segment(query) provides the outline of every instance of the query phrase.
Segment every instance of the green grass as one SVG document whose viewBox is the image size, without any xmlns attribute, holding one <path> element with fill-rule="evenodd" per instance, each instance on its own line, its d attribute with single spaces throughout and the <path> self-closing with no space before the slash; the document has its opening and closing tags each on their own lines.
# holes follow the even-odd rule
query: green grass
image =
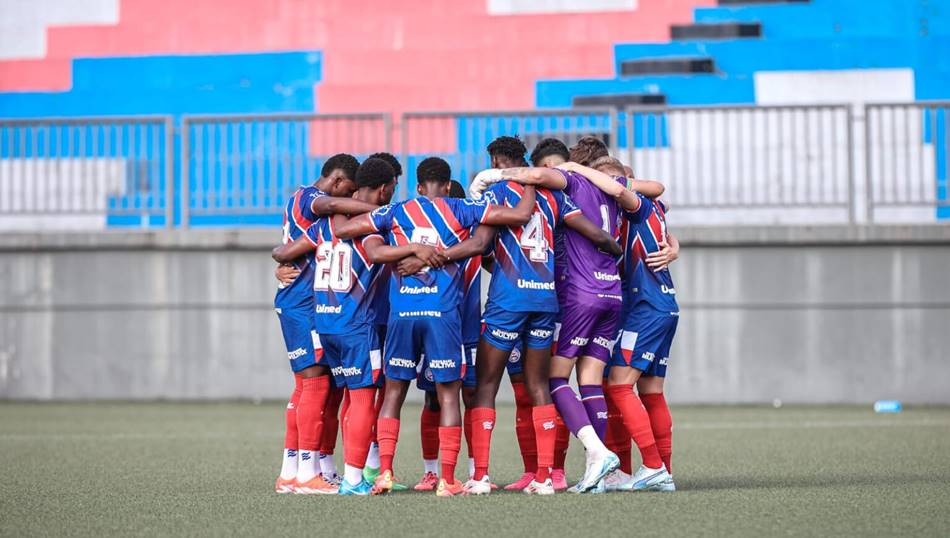
<svg viewBox="0 0 950 538">
<path fill-rule="evenodd" d="M 72 535 L 425 536 L 562 536 L 581 528 L 584 535 L 761 535 L 942 536 L 950 535 L 950 408 L 913 409 L 897 415 L 876 415 L 865 407 L 684 407 L 674 408 L 674 472 L 680 492 L 539 497 L 499 493 L 483 498 L 438 499 L 431 494 L 404 493 L 380 498 L 346 498 L 273 494 L 282 437 L 282 406 L 278 404 L 38 404 L 0 403 L 0 536 Z M 520 474 L 520 463 L 513 432 L 513 409 L 500 407 L 493 454 L 493 479 L 504 485 Z M 396 468 L 403 481 L 413 483 L 421 473 L 416 406 L 406 409 Z M 568 465 L 569 478 L 577 479 L 583 457 L 575 441 Z"/>
</svg>

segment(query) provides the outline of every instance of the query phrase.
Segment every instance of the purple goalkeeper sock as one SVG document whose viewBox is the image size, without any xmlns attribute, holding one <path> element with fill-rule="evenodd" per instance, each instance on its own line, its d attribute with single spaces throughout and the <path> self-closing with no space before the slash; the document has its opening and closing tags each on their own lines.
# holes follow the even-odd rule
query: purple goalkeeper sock
<svg viewBox="0 0 950 538">
<path fill-rule="evenodd" d="M 590 422 L 600 439 L 604 440 L 608 422 L 608 413 L 602 385 L 579 385 L 580 396 Z"/>
<path fill-rule="evenodd" d="M 586 411 L 584 406 L 574 391 L 570 386 L 567 378 L 551 378 L 549 382 L 552 398 L 558 412 L 561 416 L 565 424 L 576 437 L 581 428 L 591 425 Z"/>
</svg>

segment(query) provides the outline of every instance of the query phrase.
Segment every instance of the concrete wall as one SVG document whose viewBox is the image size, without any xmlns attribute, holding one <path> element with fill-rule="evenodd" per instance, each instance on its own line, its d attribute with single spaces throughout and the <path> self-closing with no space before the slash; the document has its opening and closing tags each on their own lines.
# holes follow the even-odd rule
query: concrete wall
<svg viewBox="0 0 950 538">
<path fill-rule="evenodd" d="M 671 356 L 670 397 L 675 402 L 768 402 L 777 397 L 787 402 L 868 402 L 887 397 L 913 402 L 950 403 L 950 282 L 950 226 L 890 226 L 873 228 L 805 227 L 678 228 L 685 252 L 673 268 L 682 309 L 679 333 Z M 274 289 L 268 250 L 278 238 L 272 231 L 235 231 L 35 235 L 0 234 L 0 398 L 27 399 L 139 398 L 284 398 L 290 385 L 286 359 L 271 301 Z"/>
</svg>

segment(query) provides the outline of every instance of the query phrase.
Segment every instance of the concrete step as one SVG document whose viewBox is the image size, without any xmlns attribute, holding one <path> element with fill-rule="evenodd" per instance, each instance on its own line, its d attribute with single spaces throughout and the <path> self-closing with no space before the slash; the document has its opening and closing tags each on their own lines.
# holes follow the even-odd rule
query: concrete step
<svg viewBox="0 0 950 538">
<path fill-rule="evenodd" d="M 678 74 L 709 73 L 715 72 L 715 63 L 713 58 L 701 57 L 670 57 L 668 58 L 650 58 L 622 61 L 620 68 L 620 76 L 632 76 L 658 74 Z"/>
<path fill-rule="evenodd" d="M 671 40 L 704 40 L 750 38 L 758 38 L 762 36 L 762 27 L 760 23 L 754 22 L 728 22 L 724 23 L 700 24 L 675 24 L 671 26 Z"/>
<path fill-rule="evenodd" d="M 662 94 L 620 93 L 618 94 L 589 95 L 572 97 L 572 107 L 608 107 L 623 108 L 631 106 L 654 105 L 666 105 L 666 96 Z"/>
</svg>

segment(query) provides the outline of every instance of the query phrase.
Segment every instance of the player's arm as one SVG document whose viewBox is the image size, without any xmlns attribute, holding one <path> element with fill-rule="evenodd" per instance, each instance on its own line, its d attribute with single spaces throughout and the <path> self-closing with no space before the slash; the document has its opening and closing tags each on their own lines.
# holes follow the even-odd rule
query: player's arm
<svg viewBox="0 0 950 538">
<path fill-rule="evenodd" d="M 470 238 L 443 251 L 442 254 L 447 260 L 456 260 L 465 259 L 474 256 L 483 254 L 494 240 L 496 232 L 495 228 L 491 226 L 478 226 Z"/>
<path fill-rule="evenodd" d="M 301 257 L 316 249 L 305 233 L 293 242 L 281 245 L 272 249 L 272 258 L 279 263 L 288 263 Z"/>
<path fill-rule="evenodd" d="M 639 193 L 648 198 L 655 199 L 659 198 L 665 191 L 665 186 L 660 182 L 652 180 L 644 180 L 628 178 L 627 185 L 628 189 Z"/>
<path fill-rule="evenodd" d="M 595 186 L 606 194 L 614 198 L 621 207 L 628 211 L 637 211 L 640 206 L 640 200 L 634 192 L 628 189 L 613 177 L 601 171 L 572 162 L 566 162 L 557 167 L 566 170 L 572 171 L 585 177 Z"/>
<path fill-rule="evenodd" d="M 509 180 L 528 185 L 534 185 L 555 190 L 561 190 L 567 186 L 567 181 L 563 174 L 556 170 L 542 167 L 517 167 L 513 168 L 485 170 L 476 175 L 470 187 L 470 193 L 473 198 L 479 199 L 482 193 L 492 185 L 499 182 Z"/>
<path fill-rule="evenodd" d="M 410 243 L 406 245 L 398 246 L 387 245 L 380 236 L 373 236 L 366 239 L 363 244 L 370 261 L 375 264 L 395 263 L 410 256 L 415 256 L 431 267 L 440 268 L 444 264 L 445 258 L 435 247 L 418 243 Z"/>
<path fill-rule="evenodd" d="M 667 240 L 659 243 L 660 250 L 647 255 L 646 260 L 647 266 L 654 271 L 660 271 L 667 268 L 669 264 L 679 258 L 680 244 L 673 234 L 667 233 Z"/>
<path fill-rule="evenodd" d="M 345 198 L 329 196 L 319 196 L 314 199 L 311 204 L 311 210 L 317 215 L 343 214 L 352 215 L 357 215 L 370 212 L 378 208 L 380 206 L 351 198 Z"/>
<path fill-rule="evenodd" d="M 512 208 L 502 205 L 492 204 L 481 224 L 486 224 L 492 226 L 521 226 L 525 224 L 529 221 L 534 210 L 536 195 L 534 185 L 526 185 L 520 201 Z"/>
<path fill-rule="evenodd" d="M 570 228 L 576 231 L 593 243 L 601 250 L 614 256 L 618 256 L 622 254 L 622 249 L 618 243 L 608 233 L 581 214 L 578 213 L 565 219 L 564 224 Z"/>
<path fill-rule="evenodd" d="M 339 214 L 334 216 L 333 225 L 333 235 L 339 239 L 349 239 L 370 234 L 378 231 L 374 225 L 369 215 L 365 214 L 351 218 L 347 218 Z"/>
</svg>

